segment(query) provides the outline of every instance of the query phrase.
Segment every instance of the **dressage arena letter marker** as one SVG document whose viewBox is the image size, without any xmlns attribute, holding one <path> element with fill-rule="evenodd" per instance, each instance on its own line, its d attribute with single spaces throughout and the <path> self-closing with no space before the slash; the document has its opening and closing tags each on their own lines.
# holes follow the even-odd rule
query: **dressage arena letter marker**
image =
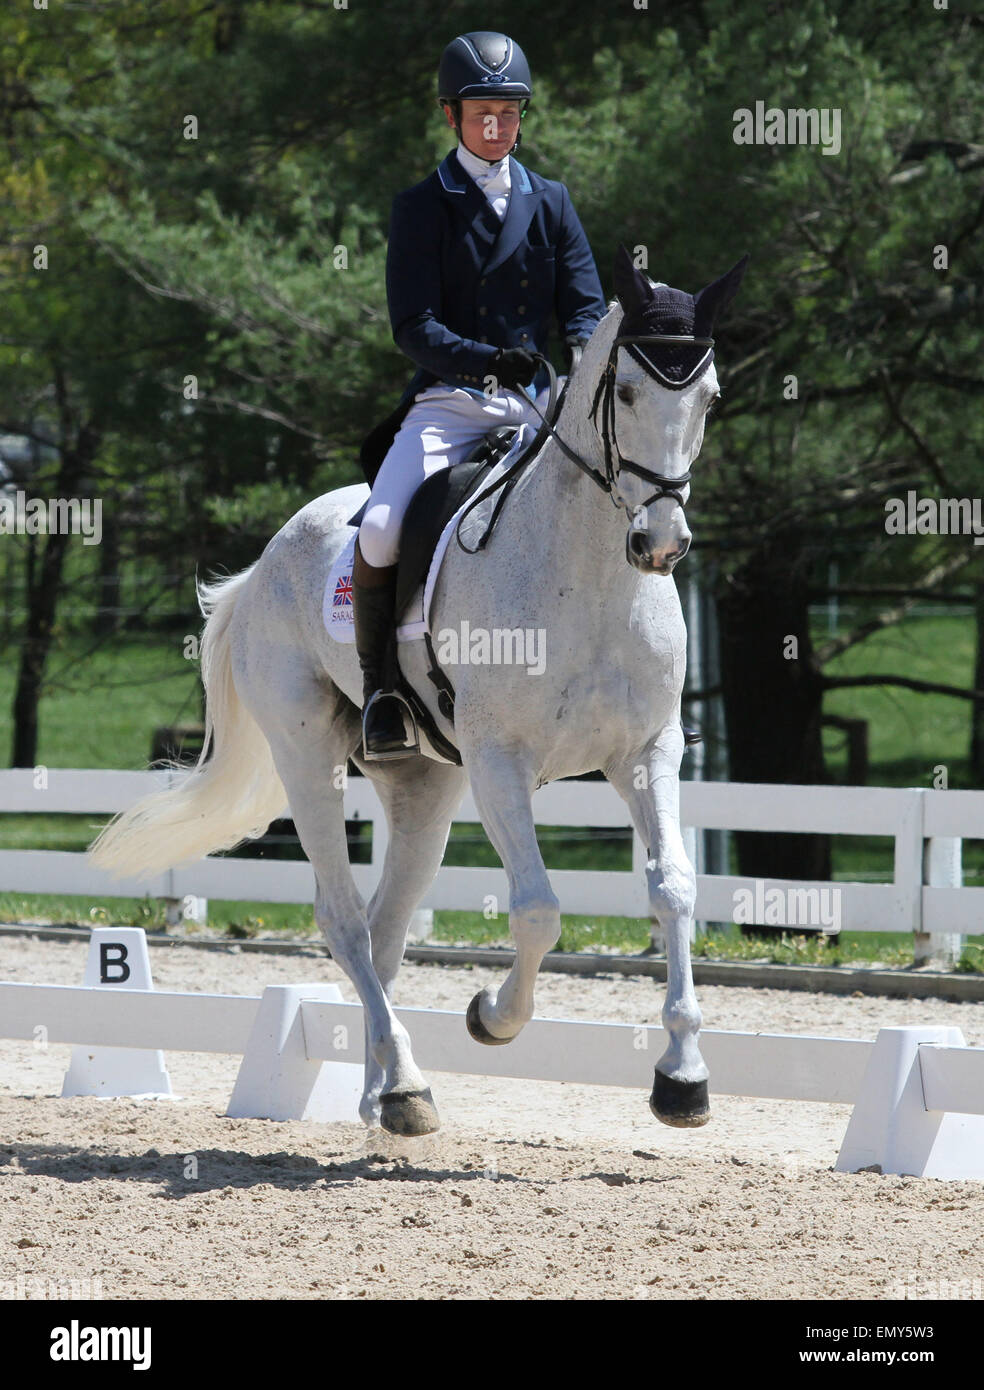
<svg viewBox="0 0 984 1390">
<path fill-rule="evenodd" d="M 127 960 L 127 947 L 121 942 L 100 942 L 99 947 L 99 957 L 100 963 L 98 984 L 122 984 L 129 980 L 131 972 Z"/>
<path fill-rule="evenodd" d="M 172 1089 L 162 1050 L 75 1046 L 63 1084 L 61 1096 L 97 1096 L 104 1097 L 139 1096 L 172 1097 Z M 84 985 L 98 988 L 153 989 L 146 935 L 142 928 L 93 928 L 90 939 Z"/>
</svg>

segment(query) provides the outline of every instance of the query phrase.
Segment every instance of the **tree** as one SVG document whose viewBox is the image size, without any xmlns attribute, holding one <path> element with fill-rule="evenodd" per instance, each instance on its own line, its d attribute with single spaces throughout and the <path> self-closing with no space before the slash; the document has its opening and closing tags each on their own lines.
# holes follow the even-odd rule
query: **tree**
<svg viewBox="0 0 984 1390">
<path fill-rule="evenodd" d="M 823 703 L 838 650 L 814 641 L 809 619 L 836 558 L 843 588 L 923 591 L 951 581 L 981 586 L 979 553 L 956 554 L 954 538 L 888 537 L 884 502 L 911 487 L 972 494 L 980 424 L 982 314 L 975 62 L 981 24 L 918 4 L 859 7 L 837 0 L 762 7 L 707 0 L 685 9 L 661 0 L 615 13 L 586 0 L 565 5 L 563 26 L 536 24 L 527 4 L 504 0 L 494 20 L 523 43 L 535 72 L 535 103 L 524 125 L 523 159 L 570 186 L 605 280 L 619 241 L 636 248 L 649 275 L 694 291 L 750 249 L 753 266 L 716 349 L 726 397 L 699 464 L 692 506 L 698 541 L 714 561 L 725 646 L 722 675 L 735 778 L 823 781 Z M 121 555 L 86 570 L 94 609 L 136 558 L 188 573 L 204 567 L 245 565 L 280 522 L 317 490 L 355 479 L 358 441 L 391 408 L 411 369 L 391 342 L 383 283 L 387 213 L 393 193 L 427 175 L 450 142 L 433 98 L 436 61 L 444 42 L 475 22 L 471 6 L 452 0 L 436 28 L 433 6 L 387 0 L 339 11 L 326 2 L 195 5 L 189 0 L 156 0 L 138 14 L 77 8 L 61 15 L 57 49 L 40 23 L 0 19 L 7 163 L 0 167 L 0 268 L 10 284 L 0 354 L 0 424 L 17 433 L 39 429 L 113 506 Z M 808 146 L 735 144 L 735 112 L 758 101 L 841 112 L 839 153 Z M 42 688 L 57 593 L 37 603 L 23 635 L 24 721 Z M 742 869 L 814 873 L 825 864 L 826 845 L 805 837 L 778 858 L 751 839 L 741 842 Z M 40 561 L 33 578 L 57 590 L 72 548 Z M 56 251 L 42 279 L 29 258 L 38 240 Z M 59 433 L 58 374 L 71 430 Z M 905 610 L 893 601 L 877 620 Z"/>
</svg>

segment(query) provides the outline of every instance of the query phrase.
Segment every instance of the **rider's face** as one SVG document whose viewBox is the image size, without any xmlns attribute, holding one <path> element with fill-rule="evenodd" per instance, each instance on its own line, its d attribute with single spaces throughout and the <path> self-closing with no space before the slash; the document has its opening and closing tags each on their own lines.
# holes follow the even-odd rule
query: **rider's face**
<svg viewBox="0 0 984 1390">
<path fill-rule="evenodd" d="M 465 99 L 461 103 L 460 135 L 467 149 L 479 157 L 492 162 L 499 160 L 511 149 L 516 140 L 520 123 L 520 102 L 515 100 Z M 449 106 L 444 106 L 449 127 L 454 125 L 453 115 Z"/>
</svg>

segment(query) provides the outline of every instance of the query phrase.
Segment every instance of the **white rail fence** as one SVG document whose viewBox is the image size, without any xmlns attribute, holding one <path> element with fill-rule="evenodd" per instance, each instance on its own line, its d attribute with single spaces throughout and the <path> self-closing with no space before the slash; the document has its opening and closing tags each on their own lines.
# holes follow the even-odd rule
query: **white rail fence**
<svg viewBox="0 0 984 1390">
<path fill-rule="evenodd" d="M 934 959 L 950 963 L 959 953 L 963 935 L 984 933 L 984 887 L 962 887 L 961 860 L 962 839 L 984 839 L 984 792 L 940 790 L 688 782 L 681 783 L 681 819 L 693 856 L 696 830 L 703 828 L 773 832 L 807 832 L 890 837 L 894 843 L 894 869 L 891 883 L 811 882 L 698 874 L 697 921 L 734 922 L 737 902 L 743 900 L 744 920 L 761 925 L 818 926 L 817 904 L 836 901 L 839 930 L 913 932 L 917 963 Z M 209 898 L 287 903 L 311 902 L 314 895 L 314 874 L 306 861 L 214 857 L 149 878 L 113 881 L 78 852 L 0 849 L 0 891 L 70 894 L 95 897 L 146 896 L 166 900 L 172 908 Z M 58 813 L 105 814 L 119 811 L 183 773 L 16 769 L 0 771 L 0 813 Z M 551 879 L 564 912 L 649 917 L 644 871 L 648 851 L 633 828 L 632 871 L 551 870 Z M 537 824 L 565 827 L 632 828 L 627 808 L 612 787 L 603 782 L 556 782 L 536 791 L 533 803 Z M 423 908 L 505 912 L 508 904 L 508 882 L 502 869 L 444 866 L 423 901 Z M 372 823 L 372 863 L 351 866 L 362 895 L 369 896 L 380 874 L 387 841 L 386 818 L 369 780 L 352 778 L 345 794 L 346 817 Z M 474 823 L 480 819 L 469 791 L 455 819 Z"/>
</svg>

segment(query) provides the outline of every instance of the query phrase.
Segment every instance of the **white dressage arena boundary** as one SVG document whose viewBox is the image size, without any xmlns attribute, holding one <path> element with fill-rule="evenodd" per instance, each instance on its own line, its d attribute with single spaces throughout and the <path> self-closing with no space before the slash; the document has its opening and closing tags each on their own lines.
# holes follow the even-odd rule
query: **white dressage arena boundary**
<svg viewBox="0 0 984 1390">
<path fill-rule="evenodd" d="M 232 996 L 133 989 L 132 978 L 150 978 L 142 929 L 94 929 L 89 961 L 99 960 L 101 984 L 76 987 L 0 982 L 0 1038 L 82 1046 L 88 1066 L 81 1070 L 74 1054 L 63 1094 L 101 1095 L 168 1094 L 171 1086 L 157 1055 L 166 1051 L 243 1054 L 227 1114 L 231 1117 L 358 1123 L 358 1099 L 362 1090 L 363 1022 L 361 1005 L 342 1002 L 336 985 L 306 984 L 267 987 L 262 996 Z M 870 1169 L 936 1178 L 984 1180 L 984 1048 L 967 1047 L 957 1028 L 881 1028 L 875 1041 L 707 1030 L 700 1033 L 713 1094 L 854 1104 L 854 1110 L 835 1166 L 842 1172 Z M 487 1049 L 468 1036 L 463 1013 L 399 1008 L 397 1016 L 410 1033 L 420 1067 L 426 1071 L 647 1089 L 667 1038 L 660 1027 L 534 1019 L 508 1048 Z M 121 982 L 120 960 L 132 961 L 132 973 Z"/>
</svg>

